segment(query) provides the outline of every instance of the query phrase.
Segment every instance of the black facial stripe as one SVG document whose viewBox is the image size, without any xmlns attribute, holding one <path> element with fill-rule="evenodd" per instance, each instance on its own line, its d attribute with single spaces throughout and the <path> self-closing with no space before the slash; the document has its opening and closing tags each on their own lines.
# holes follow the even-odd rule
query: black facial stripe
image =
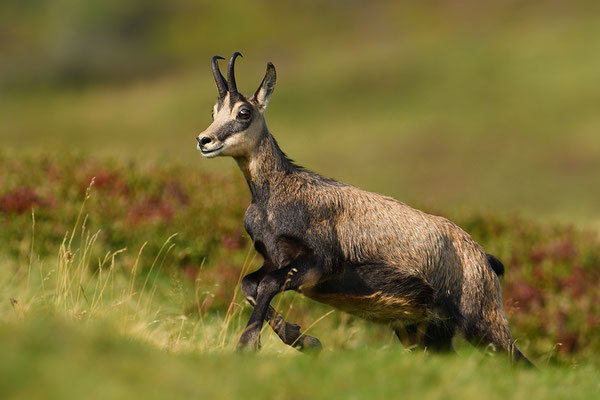
<svg viewBox="0 0 600 400">
<path fill-rule="evenodd" d="M 231 120 L 223 124 L 218 130 L 215 135 L 219 141 L 223 141 L 234 134 L 246 130 L 249 126 L 251 121 L 251 117 L 250 119 L 241 121 L 237 120 Z"/>
</svg>

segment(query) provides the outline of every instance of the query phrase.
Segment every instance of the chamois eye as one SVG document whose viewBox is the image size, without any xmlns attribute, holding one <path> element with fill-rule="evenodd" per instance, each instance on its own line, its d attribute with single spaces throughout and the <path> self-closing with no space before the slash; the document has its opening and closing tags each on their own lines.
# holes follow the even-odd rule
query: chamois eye
<svg viewBox="0 0 600 400">
<path fill-rule="evenodd" d="M 214 121 L 214 108 L 211 112 L 211 116 Z"/>
<path fill-rule="evenodd" d="M 240 109 L 238 113 L 238 118 L 246 120 L 250 118 L 251 113 L 250 110 L 246 109 Z"/>
</svg>

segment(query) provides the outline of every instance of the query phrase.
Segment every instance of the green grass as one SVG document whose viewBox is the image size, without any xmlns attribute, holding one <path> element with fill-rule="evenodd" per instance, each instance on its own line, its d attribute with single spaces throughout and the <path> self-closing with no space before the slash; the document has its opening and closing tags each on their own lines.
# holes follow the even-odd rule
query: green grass
<svg viewBox="0 0 600 400">
<path fill-rule="evenodd" d="M 315 358 L 293 353 L 278 354 L 270 352 L 254 356 L 219 353 L 185 352 L 167 352 L 122 336 L 109 326 L 98 324 L 82 326 L 58 319 L 41 319 L 34 322 L 5 326 L 0 333 L 0 346 L 3 356 L 0 366 L 0 393 L 5 398 L 25 399 L 118 398 L 196 398 L 229 399 L 235 398 L 290 399 L 316 398 L 320 399 L 377 398 L 479 398 L 502 399 L 506 398 L 583 399 L 596 398 L 600 392 L 598 366 L 586 365 L 570 368 L 549 366 L 540 371 L 513 369 L 506 360 L 467 350 L 457 357 L 442 357 L 419 353 L 407 353 L 397 348 L 374 348 L 343 351 L 327 351 Z"/>
</svg>

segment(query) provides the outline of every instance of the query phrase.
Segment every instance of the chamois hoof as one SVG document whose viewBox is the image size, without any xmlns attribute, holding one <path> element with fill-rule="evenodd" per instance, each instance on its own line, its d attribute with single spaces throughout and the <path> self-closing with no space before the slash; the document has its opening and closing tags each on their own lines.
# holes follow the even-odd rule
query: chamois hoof
<svg viewBox="0 0 600 400">
<path fill-rule="evenodd" d="M 236 346 L 235 351 L 237 353 L 253 353 L 257 352 L 261 349 L 261 345 L 260 342 L 252 343 L 243 343 L 239 342 Z"/>
<path fill-rule="evenodd" d="M 311 335 L 301 335 L 293 346 L 296 349 L 304 353 L 318 353 L 322 350 L 322 346 L 319 340 Z"/>
<path fill-rule="evenodd" d="M 292 323 L 286 323 L 282 320 L 285 325 L 281 325 L 280 329 L 275 328 L 276 332 L 284 343 L 302 352 L 318 352 L 323 349 L 319 340 L 312 336 L 301 333 L 301 328 L 298 324 Z"/>
<path fill-rule="evenodd" d="M 255 352 L 261 349 L 260 337 L 260 331 L 250 330 L 245 330 L 239 340 L 236 346 L 236 352 Z"/>
</svg>

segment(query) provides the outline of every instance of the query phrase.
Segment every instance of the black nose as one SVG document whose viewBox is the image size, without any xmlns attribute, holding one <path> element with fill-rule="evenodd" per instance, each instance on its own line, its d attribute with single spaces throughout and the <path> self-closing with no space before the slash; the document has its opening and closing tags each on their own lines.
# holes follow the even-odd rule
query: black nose
<svg viewBox="0 0 600 400">
<path fill-rule="evenodd" d="M 197 138 L 198 143 L 202 146 L 203 146 L 212 142 L 212 139 L 208 137 L 204 137 L 200 138 Z"/>
</svg>

